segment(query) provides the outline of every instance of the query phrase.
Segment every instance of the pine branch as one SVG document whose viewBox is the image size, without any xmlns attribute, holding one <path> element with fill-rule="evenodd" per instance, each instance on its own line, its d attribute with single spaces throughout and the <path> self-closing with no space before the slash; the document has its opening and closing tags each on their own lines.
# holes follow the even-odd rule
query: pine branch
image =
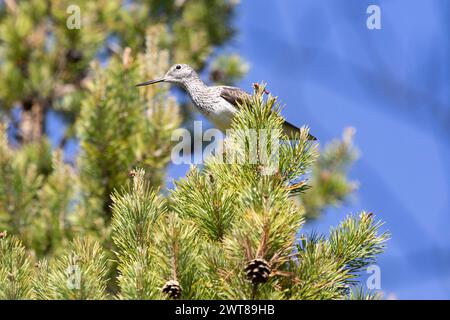
<svg viewBox="0 0 450 320">
<path fill-rule="evenodd" d="M 40 208 L 33 220 L 33 241 L 32 246 L 40 255 L 49 254 L 53 251 L 60 251 L 67 243 L 72 235 L 72 229 L 69 220 L 69 216 L 72 211 L 73 207 L 72 203 L 75 198 L 75 192 L 74 188 L 75 180 L 75 175 L 72 168 L 63 163 L 62 154 L 59 150 L 53 153 L 52 166 L 52 172 L 45 181 L 38 193 Z"/>
<path fill-rule="evenodd" d="M 37 211 L 36 203 L 38 196 L 38 191 L 42 184 L 43 177 L 39 173 L 35 163 L 29 163 L 27 149 L 19 150 L 14 150 L 9 147 L 6 136 L 6 128 L 0 125 L 0 226 L 0 230 L 7 229 L 11 234 L 21 235 L 23 241 L 28 244 L 31 242 L 32 234 L 31 222 Z"/>
<path fill-rule="evenodd" d="M 142 252 L 142 254 L 137 256 L 132 259 L 121 261 L 118 268 L 119 274 L 117 279 L 120 287 L 120 291 L 117 297 L 118 299 L 133 300 L 161 299 L 161 283 L 153 271 L 156 267 L 152 268 L 151 265 L 152 262 L 147 252 Z"/>
<path fill-rule="evenodd" d="M 76 238 L 69 246 L 59 258 L 53 263 L 48 266 L 45 262 L 41 262 L 38 266 L 39 270 L 35 285 L 36 295 L 41 298 L 50 299 L 88 300 L 106 299 L 107 271 L 108 270 L 105 252 L 98 242 L 90 238 Z"/>
<path fill-rule="evenodd" d="M 35 297 L 39 300 L 43 300 L 52 299 L 54 294 L 48 285 L 49 283 L 50 269 L 48 261 L 46 259 L 42 259 L 36 263 L 35 273 L 33 279 L 33 289 Z"/>
<path fill-rule="evenodd" d="M 236 211 L 236 201 L 235 193 L 226 184 L 222 183 L 221 179 L 214 178 L 215 172 L 202 174 L 194 166 L 188 173 L 185 179 L 175 183 L 176 189 L 171 193 L 172 206 L 173 210 L 179 213 L 180 217 L 185 217 L 193 220 L 201 232 L 207 237 L 215 241 L 221 241 L 230 230 L 235 219 Z"/>
<path fill-rule="evenodd" d="M 26 299 L 30 299 L 34 298 L 31 281 L 33 274 L 30 258 L 28 256 L 23 245 L 16 237 L 7 235 L 5 231 L 0 234 L 0 299 L 15 300 Z"/>
<path fill-rule="evenodd" d="M 121 192 L 115 191 L 112 197 L 113 205 L 112 209 L 113 213 L 112 226 L 114 243 L 118 250 L 117 253 L 120 260 L 128 260 L 141 255 L 142 251 L 146 251 L 154 236 L 155 225 L 160 216 L 166 213 L 164 203 L 151 188 L 145 177 L 145 173 L 143 169 L 138 169 L 131 172 L 132 180 L 132 184 L 129 191 L 122 190 Z"/>
<path fill-rule="evenodd" d="M 351 217 L 347 217 L 338 227 L 331 230 L 329 240 L 333 253 L 338 260 L 340 265 L 354 275 L 375 261 L 377 255 L 384 251 L 385 247 L 385 243 L 389 238 L 389 234 L 385 232 L 379 235 L 377 233 L 382 226 L 382 222 L 374 222 L 373 213 L 362 212 L 358 219 Z"/>
<path fill-rule="evenodd" d="M 358 286 L 352 289 L 348 298 L 350 300 L 379 300 L 383 299 L 383 295 L 381 293 L 368 290 L 365 290 L 363 286 Z"/>
<path fill-rule="evenodd" d="M 296 276 L 290 280 L 285 282 L 288 288 L 288 296 L 290 299 L 311 300 L 340 299 L 344 296 L 348 287 L 346 283 L 349 277 L 348 272 L 341 267 L 335 257 L 327 240 L 323 237 L 312 235 L 311 239 L 307 239 L 301 248 L 300 246 L 295 261 L 287 268 Z"/>
<path fill-rule="evenodd" d="M 350 287 L 355 284 L 354 279 L 362 269 L 375 262 L 375 257 L 384 250 L 384 244 L 388 239 L 389 235 L 385 233 L 378 234 L 382 224 L 379 222 L 374 222 L 372 214 L 362 212 L 359 218 L 349 217 L 338 227 L 331 230 L 329 239 L 313 235 L 308 239 L 298 246 L 297 262 L 291 267 L 295 276 L 294 285 L 289 289 L 294 299 L 340 299 L 348 297 Z"/>
<path fill-rule="evenodd" d="M 180 219 L 176 214 L 171 213 L 159 221 L 158 231 L 155 235 L 155 242 L 152 248 L 152 255 L 155 260 L 155 272 L 160 280 L 162 285 L 163 297 L 174 299 L 197 299 L 203 296 L 204 287 L 201 266 L 199 262 L 201 258 L 200 249 L 202 246 L 201 237 L 198 237 L 195 227 L 189 221 Z"/>
<path fill-rule="evenodd" d="M 116 254 L 119 264 L 118 268 L 119 272 L 118 280 L 121 291 L 119 297 L 123 299 L 148 299 L 158 297 L 159 292 L 157 288 L 155 277 L 152 273 L 151 265 L 152 261 L 149 251 L 154 241 L 155 233 L 157 230 L 156 224 L 160 217 L 166 214 L 166 210 L 163 202 L 151 188 L 145 178 L 145 172 L 141 168 L 130 172 L 132 178 L 130 191 L 115 192 L 112 197 L 113 205 L 112 209 L 113 213 L 112 224 L 113 236 L 113 240 L 117 250 Z"/>
</svg>

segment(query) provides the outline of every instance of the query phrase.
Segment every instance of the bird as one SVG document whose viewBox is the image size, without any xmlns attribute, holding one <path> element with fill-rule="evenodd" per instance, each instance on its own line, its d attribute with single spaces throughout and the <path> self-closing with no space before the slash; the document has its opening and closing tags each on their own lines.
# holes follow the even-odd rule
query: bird
<svg viewBox="0 0 450 320">
<path fill-rule="evenodd" d="M 136 87 L 141 87 L 163 82 L 175 84 L 183 87 L 190 97 L 197 109 L 201 113 L 217 128 L 224 132 L 231 127 L 232 119 L 239 110 L 240 106 L 243 102 L 251 100 L 251 95 L 245 91 L 237 87 L 218 85 L 220 86 L 209 86 L 203 82 L 196 71 L 190 66 L 186 64 L 173 64 L 163 77 L 136 84 Z M 300 132 L 299 128 L 285 120 L 283 121 L 283 132 L 290 138 L 294 138 L 296 134 Z M 313 135 L 309 134 L 308 140 L 318 140 Z"/>
</svg>

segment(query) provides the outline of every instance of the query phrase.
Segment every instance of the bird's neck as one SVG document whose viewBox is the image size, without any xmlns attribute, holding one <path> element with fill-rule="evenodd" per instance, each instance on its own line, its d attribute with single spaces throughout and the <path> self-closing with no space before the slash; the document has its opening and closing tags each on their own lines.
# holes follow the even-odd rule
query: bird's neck
<svg viewBox="0 0 450 320">
<path fill-rule="evenodd" d="M 195 96 L 204 92 L 208 89 L 208 86 L 197 76 L 192 78 L 191 78 L 186 81 L 183 81 L 182 85 L 193 99 L 194 99 Z"/>
<path fill-rule="evenodd" d="M 183 86 L 188 93 L 195 106 L 196 106 L 201 113 L 207 116 L 212 110 L 214 106 L 211 95 L 210 88 L 198 77 L 194 77 L 196 78 L 191 78 L 183 83 Z"/>
</svg>

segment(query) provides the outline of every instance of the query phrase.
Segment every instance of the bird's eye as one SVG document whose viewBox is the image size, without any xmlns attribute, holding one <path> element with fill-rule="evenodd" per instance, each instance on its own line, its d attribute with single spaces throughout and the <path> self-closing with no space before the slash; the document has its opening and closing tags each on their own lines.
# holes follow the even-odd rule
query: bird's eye
<svg viewBox="0 0 450 320">
<path fill-rule="evenodd" d="M 181 69 L 181 65 L 177 65 L 176 68 L 176 69 L 180 70 L 178 69 Z"/>
</svg>

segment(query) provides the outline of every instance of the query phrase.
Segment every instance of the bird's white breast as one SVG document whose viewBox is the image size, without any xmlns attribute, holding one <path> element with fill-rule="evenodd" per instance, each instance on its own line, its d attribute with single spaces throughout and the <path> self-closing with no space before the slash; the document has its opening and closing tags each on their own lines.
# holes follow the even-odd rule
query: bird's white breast
<svg viewBox="0 0 450 320">
<path fill-rule="evenodd" d="M 215 104 L 212 108 L 211 112 L 206 115 L 209 121 L 217 128 L 223 131 L 230 128 L 233 117 L 237 110 L 236 108 L 224 99 L 220 98 Z"/>
</svg>

